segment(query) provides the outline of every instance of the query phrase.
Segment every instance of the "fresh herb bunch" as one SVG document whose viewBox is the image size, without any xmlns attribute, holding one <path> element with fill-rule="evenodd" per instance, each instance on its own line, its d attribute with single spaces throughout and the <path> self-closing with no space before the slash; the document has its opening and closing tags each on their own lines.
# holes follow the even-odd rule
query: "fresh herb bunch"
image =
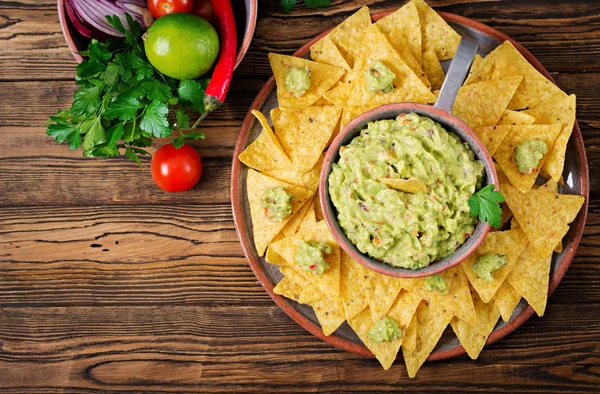
<svg viewBox="0 0 600 394">
<path fill-rule="evenodd" d="M 319 7 L 327 7 L 331 6 L 332 0 L 303 0 L 303 3 L 309 8 L 313 9 Z M 298 0 L 281 0 L 280 2 L 282 7 L 285 14 L 289 13 L 298 2 Z"/>
<path fill-rule="evenodd" d="M 102 43 L 92 39 L 87 51 L 79 53 L 85 58 L 76 68 L 76 82 L 79 88 L 74 94 L 71 109 L 57 112 L 47 123 L 47 134 L 59 143 L 66 141 L 71 151 L 83 146 L 83 157 L 113 157 L 123 154 L 141 166 L 140 155 L 150 155 L 144 148 L 150 146 L 154 138 L 170 137 L 175 129 L 181 134 L 172 142 L 177 148 L 183 145 L 185 139 L 205 138 L 201 132 L 181 132 L 197 128 L 197 123 L 190 127 L 190 119 L 184 110 L 190 108 L 202 113 L 204 109 L 203 98 L 208 79 L 179 81 L 161 74 L 147 60 L 143 47 L 141 26 L 129 14 L 125 14 L 129 29 L 125 28 L 117 15 L 106 17 L 113 26 L 125 35 L 125 39 L 112 39 Z"/>
<path fill-rule="evenodd" d="M 499 228 L 501 223 L 502 211 L 499 204 L 505 201 L 504 197 L 501 192 L 494 190 L 494 185 L 491 184 L 484 187 L 468 199 L 471 215 L 474 217 L 479 216 L 480 221 L 485 221 L 495 228 Z"/>
</svg>

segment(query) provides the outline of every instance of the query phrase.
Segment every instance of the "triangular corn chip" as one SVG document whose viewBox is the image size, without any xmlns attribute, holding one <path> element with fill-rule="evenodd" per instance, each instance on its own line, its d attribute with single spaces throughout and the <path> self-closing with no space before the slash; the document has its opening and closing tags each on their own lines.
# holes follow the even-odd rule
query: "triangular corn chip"
<svg viewBox="0 0 600 394">
<path fill-rule="evenodd" d="M 301 174 L 309 172 L 317 163 L 336 126 L 341 115 L 341 109 L 334 106 L 312 106 L 294 111 L 283 111 L 278 108 L 271 110 L 271 116 L 275 129 L 275 133 L 292 162 L 294 169 Z"/>
<path fill-rule="evenodd" d="M 423 50 L 433 49 L 439 60 L 447 60 L 452 59 L 462 37 L 444 21 L 444 19 L 423 0 L 412 0 L 418 11 L 421 28 Z"/>
<path fill-rule="evenodd" d="M 416 310 L 412 318 L 410 323 L 404 332 L 402 344 L 403 353 L 410 352 L 414 352 L 416 348 L 417 330 L 417 316 Z"/>
<path fill-rule="evenodd" d="M 314 302 L 312 306 L 316 316 L 322 328 L 324 335 L 328 336 L 332 334 L 345 320 L 344 312 L 342 304 L 339 298 L 325 297 L 320 300 Z"/>
<path fill-rule="evenodd" d="M 512 126 L 508 125 L 500 125 L 496 126 L 487 126 L 479 128 L 475 128 L 474 130 L 477 135 L 486 147 L 490 155 L 494 155 L 494 154 L 504 139 L 511 129 Z"/>
<path fill-rule="evenodd" d="M 522 253 L 517 264 L 507 279 L 510 284 L 514 289 L 516 293 L 523 296 L 536 312 L 539 317 L 543 316 L 545 309 L 547 300 L 550 269 L 552 258 L 552 250 L 549 254 L 543 255 L 538 252 L 531 243 Z"/>
<path fill-rule="evenodd" d="M 352 67 L 356 59 L 364 46 L 363 41 L 363 33 L 366 28 L 371 25 L 371 18 L 369 10 L 366 5 L 345 20 L 330 32 L 324 39 L 329 37 L 336 45 L 348 63 Z"/>
<path fill-rule="evenodd" d="M 410 280 L 409 291 L 413 292 L 431 303 L 442 307 L 453 315 L 458 317 L 463 320 L 475 325 L 476 317 L 469 288 L 469 283 L 465 274 L 461 268 L 457 266 L 440 273 L 444 279 L 449 290 L 447 294 L 441 294 L 436 291 L 431 291 L 426 289 L 425 284 L 426 278 L 418 278 Z"/>
<path fill-rule="evenodd" d="M 473 301 L 477 317 L 476 324 L 471 325 L 455 317 L 454 317 L 450 323 L 461 344 L 465 349 L 472 360 L 477 359 L 487 340 L 494 328 L 500 316 L 498 308 L 492 303 L 485 303 L 481 301 L 476 292 L 473 292 Z"/>
<path fill-rule="evenodd" d="M 433 350 L 447 326 L 452 318 L 452 314 L 441 306 L 423 301 L 416 310 L 417 324 L 417 332 L 416 345 L 413 351 L 403 348 L 403 354 L 409 377 L 414 377 L 427 358 Z"/>
<path fill-rule="evenodd" d="M 510 319 L 514 310 L 519 303 L 521 296 L 514 289 L 510 284 L 508 280 L 505 280 L 494 296 L 493 301 L 496 306 L 500 312 L 502 319 L 507 323 Z"/>
<path fill-rule="evenodd" d="M 296 168 L 292 167 L 263 171 L 264 174 L 276 179 L 289 183 L 293 185 L 303 187 L 312 190 L 316 190 L 318 186 L 320 178 L 320 173 L 324 157 L 322 154 L 316 163 L 310 171 L 304 174 L 300 174 Z"/>
<path fill-rule="evenodd" d="M 268 263 L 281 266 L 283 265 L 287 265 L 288 263 L 280 256 L 275 252 L 273 250 L 271 247 L 268 247 L 266 252 L 265 255 L 265 259 Z"/>
<path fill-rule="evenodd" d="M 313 202 L 315 206 L 315 210 L 316 220 L 319 221 L 323 220 L 324 218 L 323 212 L 320 200 L 318 190 L 313 199 Z"/>
<path fill-rule="evenodd" d="M 345 108 L 348 100 L 352 92 L 357 81 L 362 74 L 366 63 L 367 57 L 365 52 L 361 52 L 355 62 L 352 71 L 346 73 L 331 89 L 324 93 L 325 99 L 339 107 Z"/>
<path fill-rule="evenodd" d="M 487 303 L 491 301 L 493 297 L 517 262 L 520 254 L 528 243 L 527 238 L 521 230 L 512 230 L 489 233 L 477 250 L 460 264 L 474 289 L 476 290 L 483 302 Z M 479 257 L 486 254 L 493 254 L 505 256 L 507 261 L 505 265 L 492 273 L 494 280 L 493 282 L 488 282 L 481 278 L 473 271 L 472 266 L 476 262 Z"/>
<path fill-rule="evenodd" d="M 474 57 L 469 73 L 464 85 L 485 81 L 491 79 L 493 71 L 493 64 L 490 62 L 484 62 L 484 58 L 482 58 L 478 53 Z"/>
<path fill-rule="evenodd" d="M 308 230 L 313 228 L 319 220 L 317 220 L 315 212 L 315 208 L 314 203 L 311 203 L 309 208 L 304 217 L 297 232 L 303 232 L 308 231 Z"/>
<path fill-rule="evenodd" d="M 366 296 L 362 292 L 362 278 L 366 269 L 352 259 L 349 255 L 342 251 L 341 254 L 340 279 L 340 297 L 344 308 L 346 320 L 350 321 L 354 317 L 366 308 L 367 308 L 368 304 Z"/>
<path fill-rule="evenodd" d="M 514 46 L 510 41 L 506 41 L 498 47 L 485 59 L 494 62 L 492 78 L 508 75 L 519 75 L 523 76 L 523 80 L 513 97 L 507 109 L 516 110 L 531 108 L 535 108 L 547 103 L 550 103 L 567 96 L 564 92 L 532 66 Z"/>
<path fill-rule="evenodd" d="M 431 88 L 431 84 L 428 79 L 423 70 L 420 63 L 417 60 L 412 53 L 410 49 L 409 44 L 404 36 L 399 29 L 395 29 L 391 34 L 387 36 L 389 42 L 409 68 L 415 73 L 428 88 Z"/>
<path fill-rule="evenodd" d="M 422 69 L 429 81 L 431 85 L 431 90 L 436 90 L 440 89 L 442 85 L 445 78 L 445 74 L 439 61 L 434 51 L 430 49 L 423 53 L 422 58 Z"/>
<path fill-rule="evenodd" d="M 536 122 L 536 118 L 524 112 L 513 111 L 511 110 L 506 110 L 499 121 L 497 125 L 531 125 Z"/>
<path fill-rule="evenodd" d="M 348 105 L 372 108 L 382 105 L 397 102 L 404 102 L 408 101 L 413 102 L 430 103 L 435 101 L 435 97 L 429 89 L 401 58 L 391 45 L 385 36 L 378 29 L 374 24 L 365 30 L 365 39 L 367 54 L 367 61 L 363 70 L 360 74 L 348 101 Z M 394 89 L 386 93 L 381 93 L 371 92 L 368 87 L 363 73 L 368 69 L 373 61 L 380 61 L 386 65 L 395 75 L 394 83 Z"/>
<path fill-rule="evenodd" d="M 273 289 L 274 293 L 296 301 L 298 300 L 302 291 L 302 287 L 286 277 L 284 277 Z"/>
<path fill-rule="evenodd" d="M 327 36 L 316 43 L 310 47 L 310 54 L 313 61 L 330 65 L 343 68 L 348 71 L 352 70 L 350 66 L 346 61 L 339 50 L 333 42 L 330 37 Z"/>
<path fill-rule="evenodd" d="M 388 187 L 388 188 L 408 193 L 426 193 L 428 189 L 426 185 L 423 182 L 416 178 L 403 179 L 391 178 L 379 178 L 378 181 L 382 183 Z"/>
<path fill-rule="evenodd" d="M 345 72 L 343 68 L 328 65 L 293 56 L 282 55 L 273 53 L 269 53 L 269 60 L 276 81 L 278 102 L 281 109 L 288 110 L 293 110 L 309 106 L 316 102 L 328 90 L 340 79 Z M 285 82 L 285 74 L 293 68 L 306 69 L 310 74 L 310 88 L 302 95 L 297 97 L 287 90 Z"/>
<path fill-rule="evenodd" d="M 474 83 L 462 86 L 457 95 L 452 111 L 454 115 L 465 122 L 472 128 L 476 128 L 494 125 L 498 123 L 513 95 L 522 80 L 522 76 L 509 76 L 491 80 Z"/>
<path fill-rule="evenodd" d="M 501 184 L 501 190 L 514 216 L 522 227 L 528 238 L 540 256 L 550 255 L 557 244 L 567 234 L 568 226 L 576 217 L 585 201 L 583 196 L 550 193 L 542 190 L 531 190 L 527 193 L 523 193 L 511 185 Z"/>
<path fill-rule="evenodd" d="M 316 302 L 326 297 L 323 294 L 319 289 L 318 285 L 314 283 L 308 283 L 302 290 L 298 302 L 303 304 L 307 304 L 313 306 L 314 306 Z"/>
<path fill-rule="evenodd" d="M 249 203 L 253 230 L 255 247 L 259 256 L 263 255 L 268 245 L 283 228 L 296 212 L 298 212 L 305 203 L 312 199 L 313 191 L 285 183 L 261 174 L 253 170 L 249 170 L 247 176 L 247 195 Z M 281 222 L 270 220 L 265 214 L 261 202 L 262 197 L 266 190 L 275 187 L 283 187 L 287 193 L 292 194 L 292 214 Z"/>
<path fill-rule="evenodd" d="M 349 123 L 360 115 L 368 111 L 369 109 L 368 107 L 347 106 L 343 108 L 343 110 L 340 127 L 342 129 Z"/>
<path fill-rule="evenodd" d="M 545 163 L 544 168 L 553 179 L 558 183 L 563 171 L 567 147 L 574 125 L 576 114 L 576 96 L 572 95 L 555 102 L 554 102 L 529 110 L 523 112 L 535 118 L 535 124 L 551 124 L 556 123 L 561 124 L 561 132 L 550 149 L 549 145 L 549 152 Z"/>
<path fill-rule="evenodd" d="M 421 66 L 422 62 L 422 41 L 421 28 L 418 11 L 414 3 L 410 2 L 394 12 L 376 22 L 377 27 L 386 35 L 391 43 L 396 47 L 394 38 L 401 35 L 408 46 L 413 56 Z"/>
<path fill-rule="evenodd" d="M 278 169 L 292 169 L 291 161 L 285 152 L 280 143 L 277 139 L 263 114 L 257 110 L 253 110 L 252 113 L 259 121 L 263 127 L 261 134 L 239 155 L 239 160 L 249 167 L 259 171 L 272 171 Z"/>
<path fill-rule="evenodd" d="M 544 155 L 539 162 L 537 168 L 528 173 L 521 173 L 518 168 L 515 158 L 515 150 L 518 145 L 527 140 L 534 139 L 543 141 L 547 144 L 548 150 L 553 144 L 561 129 L 560 125 L 532 125 L 528 126 L 513 126 L 493 155 L 506 176 L 509 178 L 510 182 L 520 190 L 525 192 L 531 188 L 535 182 L 540 169 L 543 165 L 548 155 Z"/>
<path fill-rule="evenodd" d="M 366 295 L 373 320 L 377 321 L 386 315 L 403 286 L 402 280 L 377 273 L 376 272 L 367 270 L 362 279 L 362 292 Z"/>
</svg>

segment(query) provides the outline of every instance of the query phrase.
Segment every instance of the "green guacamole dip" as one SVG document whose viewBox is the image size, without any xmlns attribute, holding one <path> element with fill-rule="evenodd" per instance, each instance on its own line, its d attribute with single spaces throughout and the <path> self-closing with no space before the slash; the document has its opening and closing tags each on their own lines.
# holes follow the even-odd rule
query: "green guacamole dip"
<svg viewBox="0 0 600 394">
<path fill-rule="evenodd" d="M 281 222 L 291 214 L 292 210 L 292 200 L 293 196 L 287 192 L 282 186 L 266 189 L 262 196 L 261 203 L 265 214 L 269 220 Z"/>
<path fill-rule="evenodd" d="M 286 89 L 297 97 L 303 96 L 310 87 L 310 74 L 309 70 L 293 67 L 285 75 L 285 83 Z"/>
<path fill-rule="evenodd" d="M 379 343 L 383 341 L 391 341 L 402 337 L 403 333 L 398 324 L 395 320 L 389 317 L 385 316 L 385 317 L 374 323 L 370 330 L 368 334 L 369 339 L 374 342 Z"/>
<path fill-rule="evenodd" d="M 530 173 L 537 168 L 540 161 L 544 155 L 548 153 L 548 148 L 545 141 L 534 139 L 530 139 L 523 142 L 516 147 L 514 153 L 514 157 L 519 170 L 522 174 Z"/>
<path fill-rule="evenodd" d="M 449 133 L 431 119 L 412 113 L 399 116 L 396 120 L 383 120 L 370 123 L 350 144 L 340 149 L 340 159 L 333 167 L 329 180 L 329 193 L 338 213 L 338 222 L 350 240 L 360 251 L 394 266 L 415 269 L 421 268 L 454 252 L 473 231 L 476 220 L 471 216 L 468 200 L 480 186 L 484 168 L 483 163 L 475 159 L 469 147 L 453 134 Z M 376 179 L 381 178 L 417 178 L 427 186 L 429 192 L 407 193 L 391 189 Z"/>
<path fill-rule="evenodd" d="M 324 243 L 312 241 L 307 241 L 301 240 L 296 252 L 295 257 L 298 267 L 307 272 L 312 272 L 316 275 L 322 275 L 326 270 L 330 268 L 328 262 L 325 260 L 324 256 L 332 253 L 332 249 L 330 245 Z"/>
<path fill-rule="evenodd" d="M 472 264 L 472 268 L 475 273 L 484 280 L 488 282 L 494 282 L 494 278 L 492 273 L 500 269 L 506 264 L 507 260 L 505 255 L 489 254 L 485 254 L 480 256 L 474 264 Z"/>
<path fill-rule="evenodd" d="M 390 91 L 394 88 L 393 83 L 396 76 L 385 64 L 378 60 L 377 59 L 364 73 L 366 82 L 369 90 L 374 93 L 386 93 Z"/>
<path fill-rule="evenodd" d="M 449 293 L 448 287 L 444 277 L 439 274 L 435 274 L 426 278 L 424 285 L 426 291 L 438 292 L 442 295 L 445 295 Z"/>
</svg>

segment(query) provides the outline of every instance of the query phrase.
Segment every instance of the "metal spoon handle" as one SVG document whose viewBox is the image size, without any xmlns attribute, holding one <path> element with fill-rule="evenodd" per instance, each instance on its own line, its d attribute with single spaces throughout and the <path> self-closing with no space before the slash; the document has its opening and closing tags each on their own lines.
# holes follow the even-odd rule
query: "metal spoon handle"
<svg viewBox="0 0 600 394">
<path fill-rule="evenodd" d="M 451 113 L 454 102 L 458 92 L 464 81 L 473 61 L 474 57 L 478 50 L 478 43 L 468 38 L 463 37 L 460 42 L 445 78 L 437 100 L 434 107 L 439 108 Z"/>
</svg>

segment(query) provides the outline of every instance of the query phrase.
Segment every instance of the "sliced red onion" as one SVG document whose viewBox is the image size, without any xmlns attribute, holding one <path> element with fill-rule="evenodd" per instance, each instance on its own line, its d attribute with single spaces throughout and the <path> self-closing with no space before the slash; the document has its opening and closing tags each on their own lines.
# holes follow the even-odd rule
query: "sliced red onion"
<svg viewBox="0 0 600 394">
<path fill-rule="evenodd" d="M 144 0 L 67 0 L 65 2 L 68 15 L 70 19 L 77 31 L 86 37 L 91 38 L 104 39 L 112 37 L 123 37 L 123 34 L 118 31 L 107 21 L 106 16 L 111 15 L 118 15 L 126 28 L 127 26 L 125 12 L 129 13 L 134 19 L 138 21 L 143 29 L 147 29 L 154 20 L 146 6 L 147 2 Z"/>
</svg>

